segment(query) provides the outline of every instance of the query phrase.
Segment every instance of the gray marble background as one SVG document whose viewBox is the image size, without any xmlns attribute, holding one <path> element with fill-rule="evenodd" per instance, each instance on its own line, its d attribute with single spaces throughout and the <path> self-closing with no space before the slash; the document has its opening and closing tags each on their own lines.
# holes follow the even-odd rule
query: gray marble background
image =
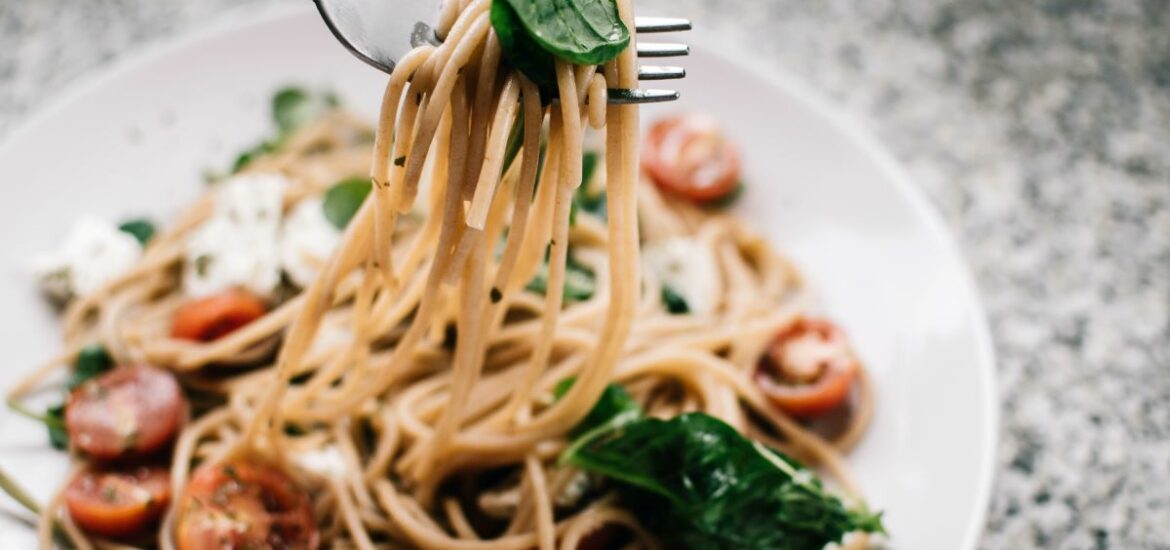
<svg viewBox="0 0 1170 550">
<path fill-rule="evenodd" d="M 989 312 L 999 358 L 1003 417 L 996 486 L 983 549 L 1064 548 L 1170 548 L 1170 0 L 739 0 L 660 0 L 651 2 L 718 30 L 796 73 L 865 122 L 910 170 L 948 222 L 974 270 Z M 0 0 L 0 135 L 67 86 L 92 75 L 135 48 L 231 14 L 231 6 L 272 0 Z"/>
</svg>

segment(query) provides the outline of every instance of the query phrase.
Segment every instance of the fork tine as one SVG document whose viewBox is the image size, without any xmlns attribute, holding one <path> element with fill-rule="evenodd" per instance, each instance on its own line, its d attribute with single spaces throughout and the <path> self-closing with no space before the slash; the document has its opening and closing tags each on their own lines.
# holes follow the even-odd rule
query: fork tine
<svg viewBox="0 0 1170 550">
<path fill-rule="evenodd" d="M 689 46 L 685 44 L 669 43 L 641 42 L 637 44 L 637 55 L 640 57 L 670 57 L 685 56 L 689 54 Z"/>
<path fill-rule="evenodd" d="M 671 66 L 662 66 L 644 65 L 639 67 L 639 80 L 657 80 L 680 79 L 686 77 L 686 72 L 683 67 Z"/>
<path fill-rule="evenodd" d="M 635 104 L 654 103 L 670 101 L 679 99 L 680 93 L 674 90 L 650 89 L 614 89 L 612 88 L 608 90 L 608 102 L 614 104 Z"/>
<path fill-rule="evenodd" d="M 665 32 L 684 31 L 691 30 L 692 25 L 689 20 L 681 18 L 657 17 L 635 17 L 635 28 L 638 33 L 650 33 Z"/>
</svg>

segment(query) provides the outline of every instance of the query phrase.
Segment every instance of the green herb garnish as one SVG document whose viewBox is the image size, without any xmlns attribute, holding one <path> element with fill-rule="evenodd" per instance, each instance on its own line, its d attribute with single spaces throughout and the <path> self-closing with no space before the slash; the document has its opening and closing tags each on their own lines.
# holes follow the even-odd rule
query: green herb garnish
<svg viewBox="0 0 1170 550">
<path fill-rule="evenodd" d="M 156 229 L 154 225 L 151 221 L 144 219 L 132 219 L 126 221 L 119 225 L 119 230 L 134 236 L 142 246 L 146 246 L 156 233 Z"/>
<path fill-rule="evenodd" d="M 325 216 L 337 229 L 344 230 L 350 221 L 359 209 L 371 191 L 371 183 L 368 177 L 358 177 L 341 181 L 330 188 L 324 195 L 323 206 Z"/>
<path fill-rule="evenodd" d="M 113 368 L 114 362 L 105 347 L 100 344 L 91 344 L 80 350 L 72 373 L 65 387 L 70 391 L 91 379 Z"/>
<path fill-rule="evenodd" d="M 624 508 L 633 512 L 644 525 L 662 537 L 668 545 L 697 550 L 737 548 L 765 548 L 779 550 L 821 549 L 829 542 L 840 542 L 845 534 L 854 531 L 883 532 L 880 515 L 864 509 L 847 509 L 840 499 L 826 492 L 817 478 L 797 462 L 748 439 L 723 422 L 703 413 L 687 413 L 670 420 L 644 417 L 609 431 L 593 430 L 567 450 L 562 460 L 585 471 L 607 477 L 616 487 Z"/>
<path fill-rule="evenodd" d="M 661 299 L 667 311 L 672 314 L 686 314 L 690 312 L 689 306 L 685 298 L 671 287 L 667 285 L 663 285 L 661 289 Z"/>
<path fill-rule="evenodd" d="M 585 266 L 574 261 L 571 254 L 567 258 L 564 280 L 563 295 L 565 301 L 583 301 L 591 298 L 596 289 L 595 274 Z M 527 290 L 541 294 L 546 294 L 548 285 L 548 261 L 546 255 L 546 260 L 532 280 L 526 286 Z"/>
</svg>

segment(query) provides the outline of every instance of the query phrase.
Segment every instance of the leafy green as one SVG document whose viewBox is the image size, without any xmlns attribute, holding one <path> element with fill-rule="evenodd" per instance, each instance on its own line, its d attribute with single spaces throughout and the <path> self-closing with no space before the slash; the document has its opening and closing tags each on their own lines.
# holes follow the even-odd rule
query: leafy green
<svg viewBox="0 0 1170 550">
<path fill-rule="evenodd" d="M 739 548 L 765 548 L 779 550 L 819 549 L 829 542 L 840 542 L 844 534 L 854 531 L 882 532 L 881 517 L 863 509 L 847 509 L 841 500 L 825 491 L 820 481 L 796 462 L 744 437 L 722 421 L 702 413 L 687 413 L 670 420 L 643 418 L 616 429 L 591 432 L 567 451 L 561 459 L 585 471 L 605 476 L 615 484 L 625 508 L 635 513 L 641 522 L 662 537 L 669 544 L 695 550 Z"/>
<path fill-rule="evenodd" d="M 286 87 L 277 91 L 272 100 L 272 116 L 281 134 L 286 135 L 316 120 L 338 106 L 339 102 L 335 94 L 330 92 L 318 93 L 311 93 L 299 87 Z"/>
<path fill-rule="evenodd" d="M 119 225 L 119 230 L 134 236 L 142 246 L 145 246 L 153 237 L 156 232 L 156 228 L 151 221 L 144 219 L 132 219 L 126 221 Z"/>
<path fill-rule="evenodd" d="M 499 39 L 504 58 L 540 86 L 543 95 L 549 96 L 556 87 L 554 56 L 575 64 L 597 65 L 612 59 L 628 46 L 630 39 L 629 31 L 620 18 L 614 0 L 493 0 L 489 17 Z"/>
<path fill-rule="evenodd" d="M 668 312 L 672 314 L 686 314 L 690 312 L 689 306 L 685 298 L 671 287 L 667 285 L 663 285 L 661 289 L 661 299 Z"/>
<path fill-rule="evenodd" d="M 741 181 L 737 183 L 735 188 L 723 196 L 708 202 L 703 203 L 704 207 L 715 209 L 729 208 L 736 203 L 746 190 L 745 184 Z"/>
<path fill-rule="evenodd" d="M 595 274 L 586 267 L 574 261 L 570 254 L 566 263 L 563 292 L 564 301 L 581 301 L 588 300 L 596 290 Z M 546 294 L 548 285 L 548 263 L 547 259 L 534 277 L 526 286 L 527 290 L 541 294 Z"/>
<path fill-rule="evenodd" d="M 113 368 L 114 362 L 105 347 L 100 344 L 92 344 L 82 348 L 79 352 L 78 357 L 70 377 L 67 381 L 66 387 L 70 391 L 91 379 Z"/>
<path fill-rule="evenodd" d="M 272 98 L 271 113 L 278 130 L 276 136 L 264 139 L 239 153 L 233 163 L 230 171 L 231 175 L 237 173 L 257 158 L 276 150 L 281 146 L 291 133 L 302 127 L 315 121 L 339 105 L 339 101 L 336 95 L 330 91 L 318 92 L 309 92 L 302 88 L 290 86 L 278 90 Z M 212 174 L 212 179 L 219 179 L 220 175 Z"/>
<path fill-rule="evenodd" d="M 638 402 L 621 386 L 617 384 L 609 384 L 586 416 L 569 432 L 570 436 L 576 438 L 599 428 L 608 429 L 613 429 L 642 418 L 643 412 Z M 557 401 L 567 394 L 576 381 L 576 377 L 570 377 L 560 381 L 554 388 L 553 393 Z"/>
<path fill-rule="evenodd" d="M 44 414 L 39 414 L 29 409 L 16 399 L 10 398 L 7 403 L 9 408 L 13 411 L 45 425 L 47 429 L 50 442 L 55 449 L 65 450 L 68 446 L 68 437 L 64 420 L 64 405 L 50 407 Z"/>
<path fill-rule="evenodd" d="M 548 53 L 574 64 L 587 65 L 598 65 L 613 59 L 630 43 L 630 32 L 621 20 L 614 0 L 495 0 L 492 5 L 505 4 L 511 8 L 524 33 Z M 513 26 L 505 30 L 515 33 L 517 28 Z"/>
<path fill-rule="evenodd" d="M 337 229 L 344 230 L 350 221 L 359 209 L 371 191 L 371 183 L 369 179 L 364 177 L 358 177 L 341 181 L 330 188 L 324 195 L 323 206 L 325 216 Z"/>
<path fill-rule="evenodd" d="M 47 429 L 50 442 L 55 449 L 64 450 L 68 449 L 69 439 L 64 419 L 65 405 L 61 404 L 47 409 L 43 419 Z"/>
<path fill-rule="evenodd" d="M 590 185 L 597 167 L 599 156 L 596 152 L 589 151 L 584 154 L 582 160 L 582 184 L 575 190 L 572 200 L 570 214 L 570 223 L 575 225 L 578 212 L 583 211 L 603 220 L 607 220 L 607 196 L 604 189 L 595 193 L 591 192 Z"/>
</svg>

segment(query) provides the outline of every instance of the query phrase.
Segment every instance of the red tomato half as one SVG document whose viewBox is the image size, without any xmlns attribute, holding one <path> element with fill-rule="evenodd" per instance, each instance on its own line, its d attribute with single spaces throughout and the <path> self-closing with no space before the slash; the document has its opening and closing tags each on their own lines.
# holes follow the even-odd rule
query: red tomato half
<svg viewBox="0 0 1170 550">
<path fill-rule="evenodd" d="M 165 468 L 158 466 L 140 466 L 126 469 L 102 471 L 88 469 L 82 472 L 71 481 L 64 491 L 65 505 L 73 521 L 86 532 L 105 537 L 120 538 L 144 532 L 155 524 L 169 504 L 171 495 L 169 473 Z"/>
<path fill-rule="evenodd" d="M 176 540 L 179 550 L 217 550 L 225 548 L 267 548 L 313 550 L 319 546 L 319 536 L 308 495 L 287 476 L 271 465 L 255 461 L 233 461 L 202 466 L 196 470 L 181 499 L 177 515 Z"/>
<path fill-rule="evenodd" d="M 762 391 L 778 408 L 794 416 L 807 417 L 823 414 L 841 405 L 848 396 L 859 366 L 843 332 L 829 321 L 816 319 L 801 319 L 777 335 L 761 361 L 755 378 Z"/>
<path fill-rule="evenodd" d="M 223 293 L 187 302 L 176 311 L 173 321 L 172 334 L 175 338 L 205 342 L 213 341 L 234 331 L 263 316 L 267 310 L 265 303 L 259 298 L 245 291 L 239 290 L 231 290 Z"/>
<path fill-rule="evenodd" d="M 738 151 L 725 137 L 715 121 L 705 115 L 689 114 L 665 118 L 658 121 L 651 127 L 645 140 L 642 152 L 642 166 L 657 185 L 666 191 L 698 203 L 712 202 L 725 197 L 736 190 L 740 180 L 740 161 Z"/>
<path fill-rule="evenodd" d="M 175 378 L 170 372 L 145 365 L 129 365 L 119 367 L 90 380 L 74 389 L 69 398 L 65 413 L 65 420 L 71 443 L 73 447 L 96 459 L 109 460 L 152 453 L 163 448 L 173 440 L 181 426 L 185 407 L 185 399 Z"/>
</svg>

